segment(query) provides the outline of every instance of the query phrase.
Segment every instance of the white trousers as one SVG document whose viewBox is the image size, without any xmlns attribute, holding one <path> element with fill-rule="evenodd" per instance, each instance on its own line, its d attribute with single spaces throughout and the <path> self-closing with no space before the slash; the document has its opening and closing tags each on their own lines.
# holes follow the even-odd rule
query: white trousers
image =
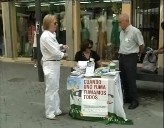
<svg viewBox="0 0 164 128">
<path fill-rule="evenodd" d="M 45 80 L 46 87 L 45 94 L 45 113 L 47 118 L 54 118 L 56 114 L 57 115 L 61 113 L 60 106 L 60 100 L 58 92 L 59 88 L 60 71 L 60 61 L 47 61 L 43 62 L 43 69 Z"/>
</svg>

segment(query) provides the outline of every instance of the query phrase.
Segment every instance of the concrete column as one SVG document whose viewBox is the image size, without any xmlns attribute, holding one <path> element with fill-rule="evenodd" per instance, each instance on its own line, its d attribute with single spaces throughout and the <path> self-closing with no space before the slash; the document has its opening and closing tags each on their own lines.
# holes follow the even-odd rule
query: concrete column
<svg viewBox="0 0 164 128">
<path fill-rule="evenodd" d="M 122 0 L 122 13 L 125 13 L 129 15 L 129 19 L 131 20 L 131 15 L 132 9 L 131 5 L 132 7 L 131 2 L 131 0 Z"/>
<path fill-rule="evenodd" d="M 81 40 L 80 31 L 80 27 L 81 29 L 80 25 L 81 27 L 80 16 L 80 0 L 74 0 L 73 7 L 73 35 L 74 39 L 73 37 L 74 41 L 74 55 L 80 48 L 81 41 L 80 38 Z"/>
<path fill-rule="evenodd" d="M 66 43 L 69 47 L 69 49 L 67 53 L 69 54 L 68 60 L 74 60 L 74 47 L 73 32 L 73 22 L 72 24 L 73 20 L 72 5 L 72 0 L 67 0 L 66 3 L 65 8 L 66 22 Z"/>
<path fill-rule="evenodd" d="M 17 35 L 16 18 L 16 10 L 14 1 L 10 2 L 3 2 L 1 3 L 2 7 L 2 11 L 3 25 L 4 36 L 5 52 L 5 56 L 8 57 L 13 58 L 13 59 L 17 57 Z"/>
<path fill-rule="evenodd" d="M 162 0 L 160 0 L 160 24 L 159 29 L 160 27 L 159 32 L 159 48 L 162 46 L 164 46 L 164 32 L 161 27 L 161 22 L 164 21 L 164 11 L 163 13 L 164 9 L 164 1 Z M 163 68 L 164 66 L 163 67 L 164 58 L 164 54 L 160 54 L 159 56 L 158 54 L 158 65 Z"/>
<path fill-rule="evenodd" d="M 42 53 L 41 55 L 40 44 L 40 37 L 42 32 L 41 25 L 42 27 L 41 22 L 41 0 L 35 0 L 35 11 L 36 25 L 36 34 L 37 48 L 37 57 L 38 67 L 37 65 L 38 69 L 38 78 L 39 82 L 44 82 L 44 75 L 42 67 L 40 61 L 41 63 Z"/>
</svg>

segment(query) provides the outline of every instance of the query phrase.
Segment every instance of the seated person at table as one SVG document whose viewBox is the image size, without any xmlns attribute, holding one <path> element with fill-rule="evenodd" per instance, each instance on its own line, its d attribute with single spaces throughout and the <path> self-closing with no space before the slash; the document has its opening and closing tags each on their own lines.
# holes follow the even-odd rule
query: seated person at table
<svg viewBox="0 0 164 128">
<path fill-rule="evenodd" d="M 91 50 L 93 45 L 93 41 L 88 39 L 86 40 L 85 40 L 82 42 L 80 51 L 77 52 L 75 56 L 76 66 L 77 64 L 77 62 L 80 61 L 89 61 L 91 57 L 92 59 L 93 57 L 95 64 L 95 69 L 101 67 L 102 66 L 99 55 L 96 53 L 96 51 Z"/>
</svg>

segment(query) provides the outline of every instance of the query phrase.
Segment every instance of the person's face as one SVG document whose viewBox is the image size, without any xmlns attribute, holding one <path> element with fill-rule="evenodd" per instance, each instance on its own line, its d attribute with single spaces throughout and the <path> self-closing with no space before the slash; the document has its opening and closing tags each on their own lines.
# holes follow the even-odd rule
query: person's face
<svg viewBox="0 0 164 128">
<path fill-rule="evenodd" d="M 56 31 L 58 26 L 57 19 L 55 17 L 52 23 L 51 21 L 50 28 L 50 30 L 52 33 Z"/>
<path fill-rule="evenodd" d="M 91 50 L 93 46 L 92 46 L 90 43 L 86 49 L 86 51 L 90 51 Z"/>
<path fill-rule="evenodd" d="M 128 26 L 129 25 L 128 21 L 123 18 L 124 17 L 119 17 L 119 21 L 118 21 L 120 26 L 122 30 L 125 30 Z"/>
</svg>

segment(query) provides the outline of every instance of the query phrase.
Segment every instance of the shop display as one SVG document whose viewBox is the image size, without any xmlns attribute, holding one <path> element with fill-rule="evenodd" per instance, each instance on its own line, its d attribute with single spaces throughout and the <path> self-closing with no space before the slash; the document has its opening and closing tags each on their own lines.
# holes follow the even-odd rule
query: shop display
<svg viewBox="0 0 164 128">
<path fill-rule="evenodd" d="M 98 25 L 98 29 L 97 42 L 97 51 L 96 49 L 97 53 L 99 53 L 100 58 L 103 58 L 104 60 L 105 56 L 104 54 L 105 54 L 103 49 L 106 47 L 107 43 L 107 31 L 106 33 L 107 27 L 107 18 L 106 13 L 103 9 L 100 15 L 97 20 Z"/>
<path fill-rule="evenodd" d="M 81 12 L 83 22 L 81 22 L 81 27 L 82 25 L 81 32 L 81 40 L 84 38 L 89 38 L 94 41 L 93 50 L 97 51 L 97 53 L 99 53 L 100 58 L 104 60 L 110 60 L 117 59 L 118 57 L 118 49 L 120 41 L 119 40 L 119 26 L 117 16 L 118 18 L 118 14 L 114 14 L 109 8 L 110 7 L 107 7 L 103 8 L 96 8 L 90 9 L 89 7 L 87 11 L 87 7 L 85 10 L 85 14 L 82 9 Z M 84 23 L 84 19 L 85 17 L 85 21 Z"/>
<path fill-rule="evenodd" d="M 83 15 L 81 19 L 81 42 L 87 39 L 90 39 L 89 24 L 89 20 L 90 22 L 89 15 Z"/>
<path fill-rule="evenodd" d="M 17 23 L 18 29 L 19 43 L 19 47 L 20 45 L 19 50 L 20 48 L 19 54 L 20 56 L 24 56 L 25 54 L 25 48 L 27 41 L 27 29 L 28 31 L 27 21 L 24 17 L 20 17 L 18 21 L 18 25 Z"/>
<path fill-rule="evenodd" d="M 81 42 L 86 39 L 90 39 L 93 40 L 93 50 L 97 51 L 97 53 L 99 53 L 100 58 L 104 60 L 110 60 L 117 59 L 116 55 L 114 54 L 117 54 L 117 47 L 119 46 L 119 42 L 118 35 L 119 34 L 118 27 L 118 22 L 117 17 L 120 13 L 121 3 L 113 2 L 106 3 L 100 2 L 100 7 L 97 6 L 97 2 L 91 2 L 91 4 L 81 4 L 80 2 L 80 17 L 81 23 L 78 30 L 80 31 Z M 41 3 L 42 6 L 46 5 L 46 7 L 41 13 L 41 18 L 43 18 L 45 14 L 50 13 L 52 13 L 57 16 L 58 20 L 58 22 L 57 39 L 60 44 L 65 44 L 67 43 L 66 38 L 66 32 L 67 34 L 66 28 L 70 26 L 66 26 L 66 18 L 65 13 L 66 15 L 66 9 L 64 4 L 60 5 L 56 5 L 56 2 L 55 4 L 47 2 L 47 5 L 43 3 Z M 25 23 L 25 19 L 27 24 L 22 27 L 19 26 L 23 24 L 18 20 L 22 18 L 18 17 L 17 25 L 17 28 L 22 29 L 26 27 L 30 27 L 28 25 L 33 17 L 34 20 L 35 18 L 35 11 L 33 10 L 34 6 L 30 6 L 34 4 L 35 3 L 27 3 L 29 4 L 28 8 L 17 7 L 17 14 L 23 14 L 21 15 L 23 18 Z M 25 45 L 28 41 L 27 29 L 25 29 L 20 31 L 23 31 L 21 32 L 18 30 L 18 39 L 19 45 L 18 47 L 19 55 L 27 55 L 25 52 L 27 51 L 25 47 L 29 45 Z M 115 17 L 111 16 L 115 13 Z M 24 9 L 27 11 L 22 11 Z"/>
<path fill-rule="evenodd" d="M 60 26 L 59 30 L 60 28 L 59 35 L 59 40 L 58 40 L 60 44 L 66 45 L 66 19 L 65 12 L 62 12 L 58 15 L 60 15 Z"/>
</svg>

